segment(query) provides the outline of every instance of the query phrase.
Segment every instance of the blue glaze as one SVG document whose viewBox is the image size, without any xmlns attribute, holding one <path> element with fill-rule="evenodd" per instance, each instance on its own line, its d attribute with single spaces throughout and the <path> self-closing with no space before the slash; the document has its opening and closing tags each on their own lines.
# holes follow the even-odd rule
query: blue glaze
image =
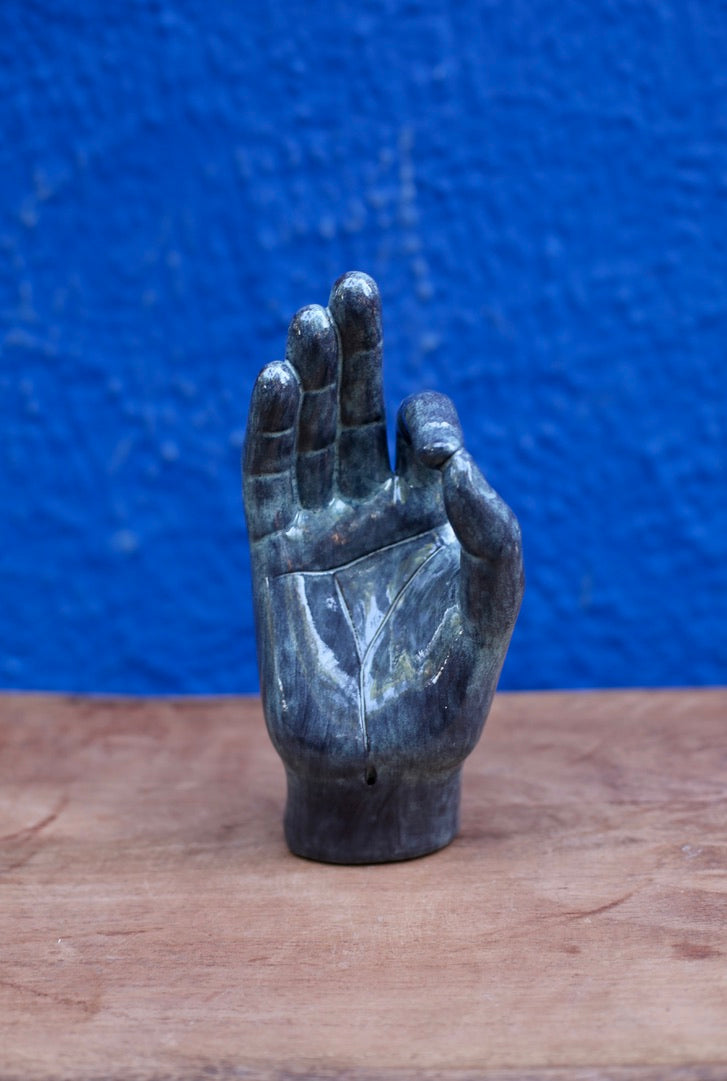
<svg viewBox="0 0 727 1081">
<path fill-rule="evenodd" d="M 273 362 L 262 370 L 253 389 L 243 455 L 243 493 L 249 534 L 262 702 L 269 734 L 284 763 L 287 777 L 286 840 L 295 854 L 331 862 L 362 863 L 412 858 L 448 845 L 458 829 L 461 764 L 481 735 L 520 606 L 524 585 L 520 529 L 511 511 L 487 482 L 466 449 L 454 403 L 444 395 L 428 392 L 408 397 L 398 413 L 396 460 L 392 471 L 388 453 L 382 383 L 381 299 L 375 282 L 366 274 L 352 271 L 335 282 L 327 308 L 306 306 L 290 322 L 285 363 Z"/>
<path fill-rule="evenodd" d="M 330 281 L 352 266 L 372 273 L 386 298 L 386 402 L 390 417 L 406 394 L 427 387 L 452 395 L 472 454 L 519 517 L 526 542 L 528 593 L 500 683 L 504 688 L 724 683 L 725 679 L 727 341 L 727 142 L 725 135 L 727 16 L 719 5 L 603 3 L 410 3 L 214 5 L 182 0 L 110 5 L 91 0 L 43 4 L 0 4 L 0 408 L 4 448 L 0 482 L 0 682 L 2 686 L 149 693 L 254 691 L 257 684 L 247 547 L 239 501 L 239 459 L 247 403 L 258 368 L 280 352 L 289 313 L 312 300 L 325 301 Z"/>
</svg>

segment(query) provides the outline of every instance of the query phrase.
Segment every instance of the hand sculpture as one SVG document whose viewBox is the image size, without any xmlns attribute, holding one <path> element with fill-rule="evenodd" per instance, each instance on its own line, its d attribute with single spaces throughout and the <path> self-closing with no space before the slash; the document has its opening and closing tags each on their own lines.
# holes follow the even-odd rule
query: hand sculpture
<svg viewBox="0 0 727 1081">
<path fill-rule="evenodd" d="M 488 484 L 465 449 L 454 405 L 442 394 L 427 392 L 408 397 L 399 410 L 395 472 L 389 466 L 382 385 L 381 301 L 374 281 L 355 271 L 334 284 L 328 307 L 310 306 L 299 311 L 290 325 L 285 360 L 264 367 L 253 389 L 244 450 L 243 483 L 251 552 L 261 690 L 269 734 L 285 765 L 289 787 L 284 829 L 291 851 L 310 858 L 343 863 L 377 862 L 418 856 L 446 845 L 458 830 L 460 765 L 480 738 L 522 598 L 523 580 L 519 526 L 510 510 Z"/>
</svg>

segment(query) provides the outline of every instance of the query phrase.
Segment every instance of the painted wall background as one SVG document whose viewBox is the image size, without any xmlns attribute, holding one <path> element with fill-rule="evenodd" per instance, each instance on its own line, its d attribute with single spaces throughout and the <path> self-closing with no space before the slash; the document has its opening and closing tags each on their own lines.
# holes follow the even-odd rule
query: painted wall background
<svg viewBox="0 0 727 1081">
<path fill-rule="evenodd" d="M 722 2 L 541 0 L 375 0 L 216 5 L 200 0 L 142 0 L 117 5 L 85 0 L 4 0 L 0 10 L 0 411 L 2 422 L 0 590 L 0 682 L 7 687 L 146 693 L 254 691 L 257 680 L 238 457 L 251 385 L 260 366 L 282 354 L 287 320 L 301 304 L 326 301 L 330 284 L 345 269 L 364 268 L 379 281 L 385 303 L 386 385 L 391 421 L 402 395 L 427 387 L 449 392 L 460 410 L 470 449 L 523 522 L 529 587 L 501 684 L 510 688 L 726 683 L 727 507 L 725 475 L 727 402 L 727 8 Z"/>
</svg>

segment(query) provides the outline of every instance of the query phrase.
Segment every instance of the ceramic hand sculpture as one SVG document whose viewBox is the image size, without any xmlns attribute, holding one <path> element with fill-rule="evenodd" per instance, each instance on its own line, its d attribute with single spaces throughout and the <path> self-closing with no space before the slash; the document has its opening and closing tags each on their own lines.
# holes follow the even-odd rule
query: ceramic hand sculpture
<svg viewBox="0 0 727 1081">
<path fill-rule="evenodd" d="M 367 275 L 353 271 L 334 284 L 328 307 L 310 306 L 299 311 L 290 325 L 285 360 L 264 367 L 253 389 L 244 450 L 243 483 L 251 552 L 261 690 L 268 731 L 287 771 L 286 840 L 295 854 L 345 864 L 413 858 L 446 845 L 458 830 L 461 765 L 480 737 L 519 608 L 523 587 L 519 526 L 510 510 L 488 484 L 465 449 L 454 405 L 440 393 L 426 392 L 405 399 L 398 414 L 395 471 L 389 465 L 383 397 L 381 311 L 377 286 Z"/>
</svg>

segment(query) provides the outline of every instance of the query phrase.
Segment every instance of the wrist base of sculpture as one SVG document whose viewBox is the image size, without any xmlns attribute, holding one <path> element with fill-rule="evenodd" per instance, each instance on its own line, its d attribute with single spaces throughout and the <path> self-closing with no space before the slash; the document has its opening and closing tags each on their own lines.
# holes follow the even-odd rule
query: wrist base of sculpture
<svg viewBox="0 0 727 1081">
<path fill-rule="evenodd" d="M 393 771 L 388 777 L 386 771 L 361 773 L 360 778 L 311 778 L 287 771 L 288 795 L 285 816 L 285 835 L 289 847 L 296 855 L 324 862 L 352 864 L 376 863 L 410 859 L 436 851 L 451 842 L 458 830 L 459 818 L 461 769 L 452 772 L 412 776 Z"/>
</svg>

